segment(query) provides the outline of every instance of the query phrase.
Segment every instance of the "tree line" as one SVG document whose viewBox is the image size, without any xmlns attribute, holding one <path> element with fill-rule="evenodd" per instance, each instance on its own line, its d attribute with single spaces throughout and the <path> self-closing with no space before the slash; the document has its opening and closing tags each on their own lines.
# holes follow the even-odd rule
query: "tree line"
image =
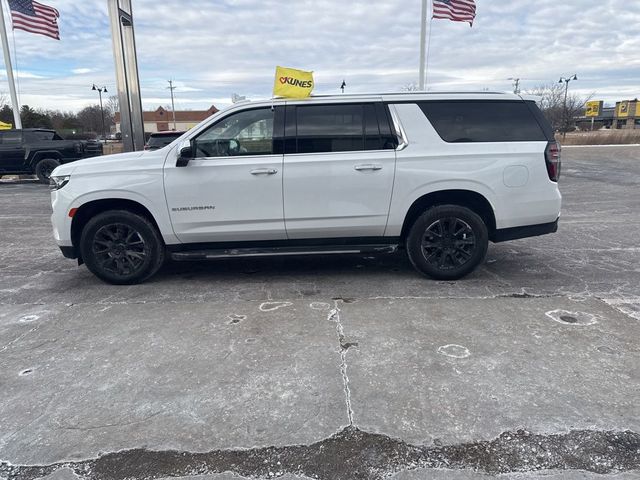
<svg viewBox="0 0 640 480">
<path fill-rule="evenodd" d="M 34 109 L 27 105 L 23 105 L 20 110 L 23 128 L 41 128 L 54 129 L 64 136 L 70 138 L 95 138 L 102 135 L 102 113 L 99 105 L 88 106 L 77 112 L 55 110 L 38 108 Z M 117 96 L 112 96 L 105 100 L 104 109 L 105 132 L 108 136 L 114 123 L 115 113 L 119 110 Z M 5 95 L 0 95 L 0 121 L 10 124 L 14 124 L 13 111 L 7 100 Z"/>
</svg>

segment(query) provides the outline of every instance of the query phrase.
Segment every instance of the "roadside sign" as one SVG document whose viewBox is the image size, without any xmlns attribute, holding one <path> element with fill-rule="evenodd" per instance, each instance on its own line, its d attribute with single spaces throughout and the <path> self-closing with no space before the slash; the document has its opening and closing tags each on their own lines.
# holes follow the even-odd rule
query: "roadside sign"
<svg viewBox="0 0 640 480">
<path fill-rule="evenodd" d="M 586 111 L 585 115 L 588 117 L 596 117 L 600 116 L 602 108 L 603 102 L 601 101 L 590 101 L 586 102 Z"/>
<path fill-rule="evenodd" d="M 621 101 L 623 102 L 618 102 L 616 106 L 616 117 L 621 118 L 628 117 L 630 112 L 629 111 L 629 106 L 630 102 L 628 101 Z"/>
</svg>

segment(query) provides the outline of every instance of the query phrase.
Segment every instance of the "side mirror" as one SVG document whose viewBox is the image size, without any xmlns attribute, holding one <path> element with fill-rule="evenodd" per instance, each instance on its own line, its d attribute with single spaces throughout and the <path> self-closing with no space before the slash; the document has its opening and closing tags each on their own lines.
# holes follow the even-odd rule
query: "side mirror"
<svg viewBox="0 0 640 480">
<path fill-rule="evenodd" d="M 194 156 L 193 148 L 190 142 L 187 141 L 180 145 L 178 152 L 178 156 L 176 164 L 176 167 L 186 167 L 189 163 L 189 162 Z"/>
</svg>

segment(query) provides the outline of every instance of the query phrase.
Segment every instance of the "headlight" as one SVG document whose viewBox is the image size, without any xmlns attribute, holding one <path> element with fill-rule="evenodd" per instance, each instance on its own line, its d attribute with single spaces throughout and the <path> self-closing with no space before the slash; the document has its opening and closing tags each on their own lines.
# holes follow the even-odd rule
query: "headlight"
<svg viewBox="0 0 640 480">
<path fill-rule="evenodd" d="M 70 179 L 70 175 L 54 176 L 52 175 L 50 178 L 50 189 L 56 191 L 54 190 L 58 190 L 62 188 L 68 183 Z"/>
</svg>

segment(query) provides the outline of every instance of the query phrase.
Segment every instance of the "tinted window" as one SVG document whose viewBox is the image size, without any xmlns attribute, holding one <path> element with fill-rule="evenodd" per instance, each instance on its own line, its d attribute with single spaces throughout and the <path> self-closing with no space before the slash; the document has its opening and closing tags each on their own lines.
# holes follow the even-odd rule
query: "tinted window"
<svg viewBox="0 0 640 480">
<path fill-rule="evenodd" d="M 46 141 L 50 141 L 54 139 L 55 133 L 50 131 L 25 131 L 24 134 L 25 142 L 33 142 Z"/>
<path fill-rule="evenodd" d="M 356 151 L 364 149 L 364 132 L 363 105 L 318 105 L 314 106 L 297 107 L 297 153 Z"/>
<path fill-rule="evenodd" d="M 19 131 L 8 131 L 2 133 L 0 138 L 2 139 L 2 144 L 20 144 L 22 141 L 22 133 Z"/>
<path fill-rule="evenodd" d="M 519 101 L 434 101 L 418 103 L 420 107 L 443 140 L 454 143 L 486 142 L 546 141 L 546 137 L 541 127 L 525 102 Z"/>
<path fill-rule="evenodd" d="M 156 149 L 162 148 L 167 145 L 168 145 L 176 139 L 180 137 L 183 133 L 177 133 L 174 135 L 167 134 L 159 135 L 151 135 L 148 142 L 148 146 L 151 148 L 158 148 Z"/>
<path fill-rule="evenodd" d="M 375 105 L 368 102 L 368 104 L 347 105 L 324 105 L 300 106 L 296 107 L 297 125 L 297 153 L 317 153 L 374 150 L 383 148 L 383 142 L 381 136 Z"/>
<path fill-rule="evenodd" d="M 195 142 L 197 157 L 234 156 L 249 155 L 264 155 L 273 153 L 273 133 L 274 111 L 270 108 L 246 110 L 231 115 L 223 119 L 198 136 Z"/>
</svg>

